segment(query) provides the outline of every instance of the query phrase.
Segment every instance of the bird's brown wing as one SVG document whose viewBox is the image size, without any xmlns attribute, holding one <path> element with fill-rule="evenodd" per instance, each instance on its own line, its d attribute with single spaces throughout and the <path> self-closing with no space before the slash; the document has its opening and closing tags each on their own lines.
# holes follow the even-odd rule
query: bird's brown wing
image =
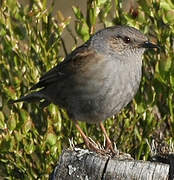
<svg viewBox="0 0 174 180">
<path fill-rule="evenodd" d="M 95 51 L 87 47 L 82 46 L 78 48 L 69 55 L 68 55 L 64 61 L 53 68 L 40 78 L 39 82 L 32 87 L 31 90 L 36 90 L 34 89 L 45 87 L 52 83 L 54 83 L 62 79 L 62 78 L 66 78 L 66 76 L 70 76 L 75 73 L 80 72 L 84 73 L 83 72 L 87 71 L 87 69 L 94 60 L 96 61 L 100 59 L 95 56 L 97 56 Z"/>
</svg>

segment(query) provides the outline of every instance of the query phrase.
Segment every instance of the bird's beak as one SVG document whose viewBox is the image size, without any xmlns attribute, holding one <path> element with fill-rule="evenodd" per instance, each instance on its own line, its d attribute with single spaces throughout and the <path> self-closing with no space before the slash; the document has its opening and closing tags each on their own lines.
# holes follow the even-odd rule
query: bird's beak
<svg viewBox="0 0 174 180">
<path fill-rule="evenodd" d="M 160 49 L 160 47 L 159 46 L 148 41 L 145 41 L 142 45 L 141 43 L 141 47 L 146 48 L 156 48 Z"/>
</svg>

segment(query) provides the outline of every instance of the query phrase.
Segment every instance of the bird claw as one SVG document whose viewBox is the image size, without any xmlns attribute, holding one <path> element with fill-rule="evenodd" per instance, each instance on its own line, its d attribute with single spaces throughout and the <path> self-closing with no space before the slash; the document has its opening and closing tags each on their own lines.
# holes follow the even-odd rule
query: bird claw
<svg viewBox="0 0 174 180">
<path fill-rule="evenodd" d="M 100 144 L 95 142 L 92 138 L 88 137 L 89 138 L 85 140 L 85 143 L 88 149 L 95 152 L 100 154 L 103 155 L 109 155 L 113 157 L 114 157 L 114 156 L 119 154 L 119 150 L 118 152 L 117 148 L 113 148 L 112 144 L 107 145 L 106 149 L 103 148 Z"/>
</svg>

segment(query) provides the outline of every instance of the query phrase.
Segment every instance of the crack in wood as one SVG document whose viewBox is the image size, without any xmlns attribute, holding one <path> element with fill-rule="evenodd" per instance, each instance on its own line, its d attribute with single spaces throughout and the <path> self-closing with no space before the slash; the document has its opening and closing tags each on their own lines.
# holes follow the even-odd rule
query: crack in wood
<svg viewBox="0 0 174 180">
<path fill-rule="evenodd" d="M 101 178 L 101 180 L 104 180 L 104 175 L 105 175 L 108 163 L 109 163 L 110 158 L 109 156 L 105 164 Z"/>
</svg>

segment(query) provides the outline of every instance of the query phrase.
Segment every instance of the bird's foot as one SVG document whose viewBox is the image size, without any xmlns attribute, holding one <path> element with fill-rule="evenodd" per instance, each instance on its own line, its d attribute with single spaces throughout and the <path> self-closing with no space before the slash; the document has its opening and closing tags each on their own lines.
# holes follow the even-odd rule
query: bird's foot
<svg viewBox="0 0 174 180">
<path fill-rule="evenodd" d="M 112 155 L 113 156 L 120 154 L 119 153 L 118 148 L 117 150 L 116 144 L 113 148 L 113 143 L 112 145 L 111 141 L 107 141 L 106 147 L 106 151 Z"/>
<path fill-rule="evenodd" d="M 116 146 L 113 147 L 112 143 L 108 144 L 107 145 L 105 150 L 100 144 L 95 142 L 89 137 L 88 138 L 84 140 L 86 145 L 89 150 L 93 151 L 102 155 L 108 155 L 112 157 L 117 156 L 119 155 L 119 151 L 117 150 Z"/>
<path fill-rule="evenodd" d="M 115 143 L 112 144 L 110 140 L 109 143 L 107 140 L 106 145 L 106 150 L 111 157 L 116 159 L 125 160 L 126 159 L 133 160 L 133 159 L 130 154 L 125 153 L 118 150 Z"/>
<path fill-rule="evenodd" d="M 104 136 L 106 140 L 106 149 L 105 149 L 99 144 L 95 142 L 90 138 L 86 136 L 80 127 L 77 121 L 75 121 L 75 125 L 78 130 L 80 133 L 88 149 L 97 153 L 104 155 L 108 155 L 112 157 L 120 156 L 119 155 L 119 151 L 117 149 L 115 143 L 113 148 L 113 145 L 107 134 L 105 129 L 102 123 L 100 123 L 101 128 L 104 134 Z"/>
<path fill-rule="evenodd" d="M 99 143 L 97 143 L 92 139 L 89 137 L 86 139 L 84 139 L 85 143 L 85 144 L 89 150 L 94 151 L 92 152 L 100 153 L 98 154 L 104 155 L 108 154 L 108 151 L 107 151 L 103 148 L 102 147 Z"/>
</svg>

